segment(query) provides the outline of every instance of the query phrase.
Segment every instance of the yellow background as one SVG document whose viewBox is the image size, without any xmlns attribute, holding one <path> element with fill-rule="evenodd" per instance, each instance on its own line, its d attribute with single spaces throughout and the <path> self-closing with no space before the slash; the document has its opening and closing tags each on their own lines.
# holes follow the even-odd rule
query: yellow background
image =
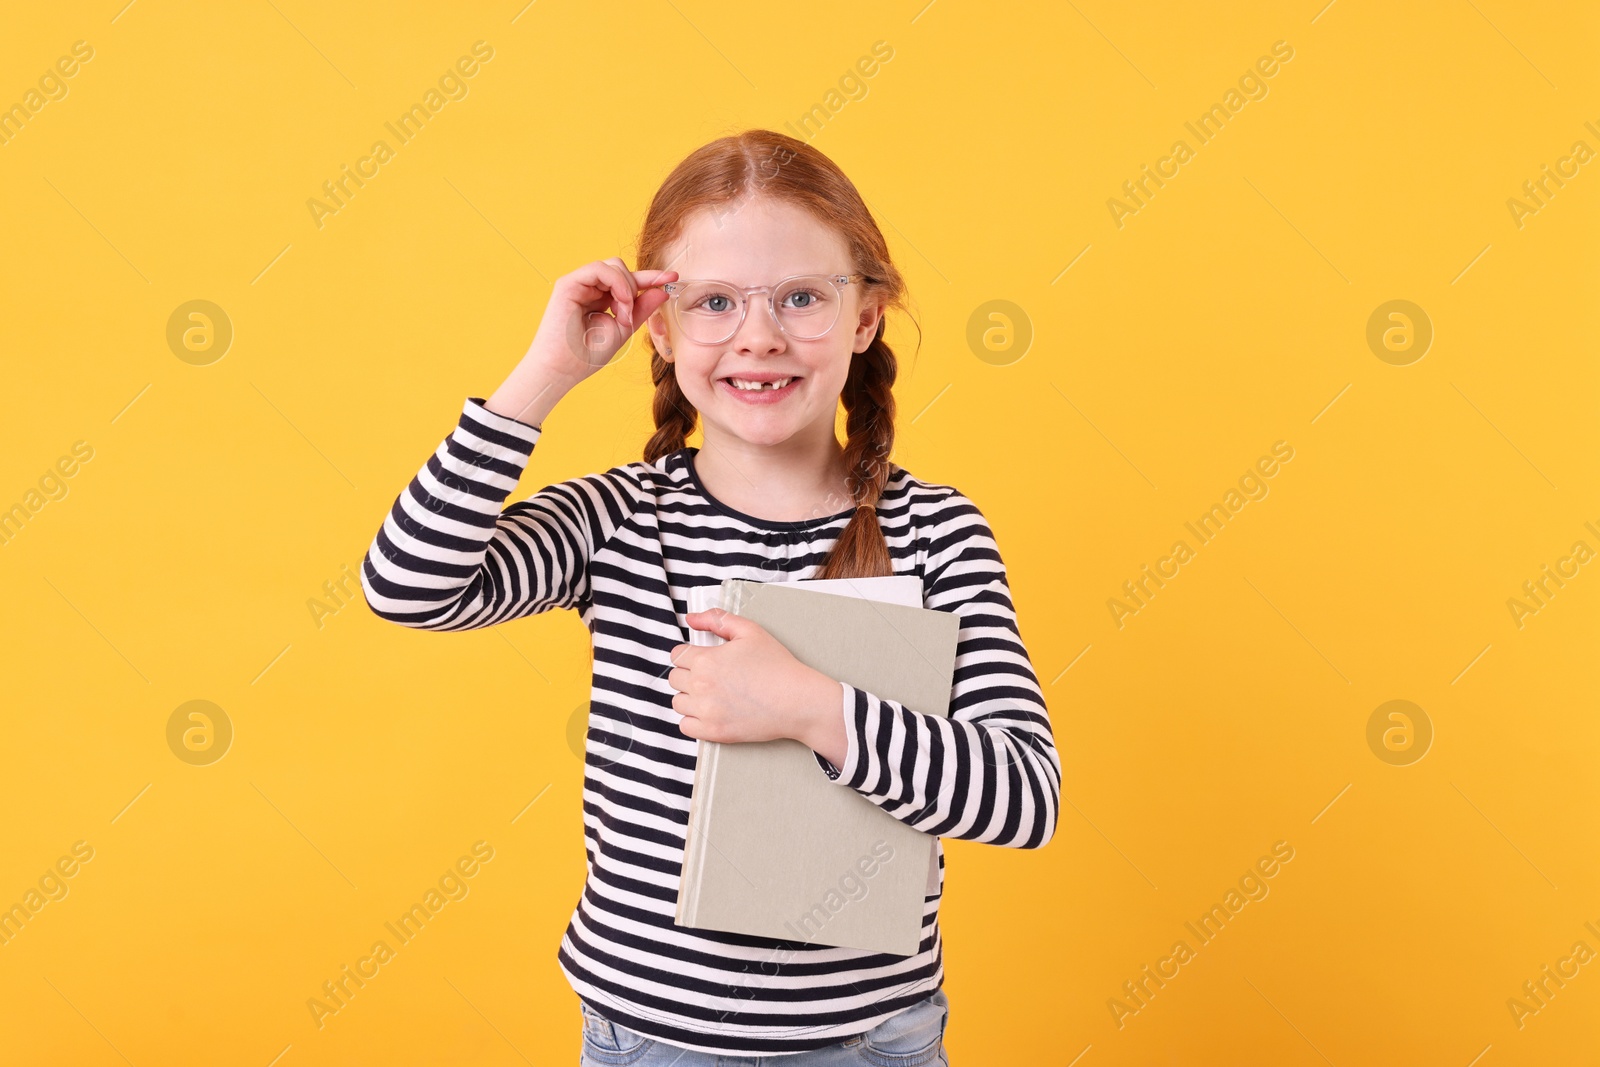
<svg viewBox="0 0 1600 1067">
<path fill-rule="evenodd" d="M 953 1063 L 1576 1065 L 1600 1045 L 1600 962 L 1591 962 L 1519 1029 L 1505 1003 L 1600 925 L 1595 647 L 1600 564 L 1590 563 L 1519 629 L 1506 602 L 1600 524 L 1595 450 L 1597 162 L 1518 227 L 1505 203 L 1600 125 L 1593 7 L 1510 3 L 1133 5 L 570 3 L 359 6 L 282 1 L 106 3 L 9 8 L 0 37 L 0 105 L 19 100 L 80 39 L 95 55 L 0 153 L 3 424 L 0 507 L 10 508 L 80 439 L 95 453 L 0 552 L 0 594 L 7 608 L 0 905 L 18 899 L 79 839 L 96 854 L 0 953 L 0 1057 L 10 1064 L 571 1064 L 581 1022 L 554 955 L 582 882 L 581 762 L 566 738 L 589 685 L 586 632 L 567 612 L 460 635 L 413 632 L 377 620 L 359 600 L 316 624 L 306 603 L 361 558 L 394 498 L 455 422 L 463 397 L 489 395 L 525 350 L 556 276 L 630 248 L 650 195 L 684 153 L 727 131 L 797 121 L 880 39 L 895 53 L 811 139 L 849 173 L 880 217 L 924 330 L 891 324 L 903 365 L 898 463 L 975 498 L 995 527 L 1064 761 L 1064 802 L 1056 839 L 1037 853 L 950 842 L 944 925 Z M 647 371 L 637 347 L 561 404 L 517 494 L 637 458 L 649 428 Z M 470 887 L 319 1031 L 305 1004 L 479 839 L 496 850 Z M 1271 886 L 1119 1030 L 1107 1005 L 1279 840 L 1296 849 Z M 1106 603 L 1167 549 L 1279 439 L 1296 450 L 1269 486 L 1121 629 Z M 316 226 L 306 205 L 479 39 L 495 56 L 337 215 Z M 165 340 L 169 315 L 192 299 L 215 301 L 233 322 L 232 349 L 206 367 L 180 361 Z M 168 717 L 195 698 L 224 708 L 236 735 L 219 763 L 191 767 L 167 748 Z M 1394 298 L 1424 308 L 1436 335 L 1422 360 L 1394 367 L 1366 346 L 1368 316 Z M 1368 716 L 1394 698 L 1421 706 L 1436 734 L 1420 762 L 1394 767 L 1367 747 Z M 1295 53 L 1209 145 L 1184 130 L 1280 39 Z M 1034 332 L 1021 359 L 981 360 L 965 341 L 970 316 L 991 299 L 1015 303 Z M 1120 229 L 1106 203 L 1182 137 L 1196 156 Z"/>
</svg>

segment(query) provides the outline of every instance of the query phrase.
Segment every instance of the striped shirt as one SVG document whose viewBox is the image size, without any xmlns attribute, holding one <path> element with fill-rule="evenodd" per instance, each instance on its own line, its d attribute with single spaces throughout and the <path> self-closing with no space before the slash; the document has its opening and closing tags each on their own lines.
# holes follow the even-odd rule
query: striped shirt
<svg viewBox="0 0 1600 1067">
<path fill-rule="evenodd" d="M 680 733 L 667 676 L 671 648 L 688 640 L 687 591 L 732 577 L 787 582 L 814 577 L 853 511 L 779 523 L 742 514 L 708 495 L 694 472 L 695 447 L 556 484 L 507 505 L 542 430 L 487 410 L 480 398 L 466 398 L 458 423 L 397 499 L 365 557 L 361 580 L 368 605 L 380 618 L 420 629 L 454 631 L 487 626 L 559 608 L 576 609 L 593 637 L 593 673 L 583 792 L 588 878 L 559 946 L 558 962 L 575 992 L 598 1012 L 650 1038 L 705 1052 L 747 1056 L 804 1052 L 857 1036 L 943 986 L 939 915 L 945 851 L 937 844 L 938 890 L 925 898 L 920 949 L 909 957 L 682 927 L 674 921 L 698 742 Z M 1020 637 L 1003 561 L 978 507 L 951 486 L 921 482 L 893 463 L 877 512 L 897 573 L 922 578 L 925 606 L 959 615 L 958 647 L 948 718 L 924 714 L 840 682 L 849 751 L 841 768 L 817 754 L 818 771 L 924 833 L 1017 848 L 1038 848 L 1051 839 L 1057 821 L 1061 771 L 1043 695 Z"/>
</svg>

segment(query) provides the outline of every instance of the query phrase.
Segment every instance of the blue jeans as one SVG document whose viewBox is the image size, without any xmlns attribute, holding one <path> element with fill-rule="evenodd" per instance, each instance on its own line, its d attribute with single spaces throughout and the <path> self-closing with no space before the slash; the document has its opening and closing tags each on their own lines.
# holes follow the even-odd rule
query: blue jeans
<svg viewBox="0 0 1600 1067">
<path fill-rule="evenodd" d="M 580 1000 L 584 1027 L 580 1067 L 755 1067 L 760 1064 L 792 1067 L 948 1067 L 949 1062 L 942 1042 L 948 1018 L 948 1000 L 942 988 L 862 1034 L 822 1048 L 802 1053 L 745 1057 L 722 1055 L 692 1050 L 646 1037 L 609 1020 Z"/>
</svg>

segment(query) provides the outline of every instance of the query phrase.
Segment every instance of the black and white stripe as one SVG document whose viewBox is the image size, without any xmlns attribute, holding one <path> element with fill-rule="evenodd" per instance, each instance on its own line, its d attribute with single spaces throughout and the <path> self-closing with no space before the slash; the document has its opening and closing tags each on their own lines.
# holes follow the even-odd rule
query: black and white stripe
<svg viewBox="0 0 1600 1067">
<path fill-rule="evenodd" d="M 666 677 L 670 648 L 688 641 L 686 591 L 734 577 L 783 582 L 813 577 L 851 512 L 783 524 L 744 516 L 708 496 L 694 475 L 691 449 L 555 484 L 508 505 L 541 431 L 465 400 L 458 424 L 396 500 L 365 558 L 361 578 L 368 605 L 384 619 L 415 628 L 454 631 L 486 626 L 558 608 L 576 609 L 593 636 L 594 670 L 583 799 L 588 877 L 557 957 L 574 990 L 596 1010 L 635 1031 L 679 1046 L 732 1055 L 780 1054 L 817 1048 L 865 1031 L 943 985 L 939 915 L 945 852 L 938 846 L 940 891 L 926 899 L 920 949 L 906 957 L 685 928 L 673 924 L 697 745 L 679 732 Z M 897 573 L 923 577 L 926 605 L 962 618 L 949 718 L 923 714 L 847 685 L 842 687 L 849 747 L 843 768 L 816 756 L 822 772 L 925 833 L 1013 847 L 1038 848 L 1050 840 L 1057 822 L 1061 768 L 1042 694 L 1018 630 L 1003 563 L 990 530 L 976 506 L 950 486 L 925 483 L 893 465 L 878 513 Z"/>
</svg>

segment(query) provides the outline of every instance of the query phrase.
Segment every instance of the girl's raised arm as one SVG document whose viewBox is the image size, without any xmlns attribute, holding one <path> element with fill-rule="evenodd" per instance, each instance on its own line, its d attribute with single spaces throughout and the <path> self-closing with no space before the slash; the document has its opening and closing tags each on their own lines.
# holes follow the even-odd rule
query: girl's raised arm
<svg viewBox="0 0 1600 1067">
<path fill-rule="evenodd" d="M 541 431 L 487 410 L 480 398 L 468 398 L 455 428 L 397 498 L 365 556 L 361 578 L 368 606 L 381 618 L 415 628 L 454 631 L 486 626 L 558 608 L 576 608 L 587 596 L 589 559 L 631 512 L 637 486 L 619 469 L 546 487 L 527 499 L 501 507 L 517 483 Z"/>
<path fill-rule="evenodd" d="M 501 508 L 515 487 L 542 432 L 539 425 L 565 393 L 607 363 L 632 332 L 667 296 L 653 286 L 676 277 L 674 272 L 629 272 L 618 259 L 589 264 L 557 281 L 535 340 L 518 366 L 490 399 L 467 398 L 456 426 L 397 498 L 368 551 L 362 567 L 362 585 L 368 604 L 377 616 L 410 627 L 441 630 L 468 630 L 561 607 L 578 608 L 588 597 L 588 561 L 629 515 L 640 495 L 636 478 L 621 468 L 545 487 L 528 499 Z"/>
</svg>

